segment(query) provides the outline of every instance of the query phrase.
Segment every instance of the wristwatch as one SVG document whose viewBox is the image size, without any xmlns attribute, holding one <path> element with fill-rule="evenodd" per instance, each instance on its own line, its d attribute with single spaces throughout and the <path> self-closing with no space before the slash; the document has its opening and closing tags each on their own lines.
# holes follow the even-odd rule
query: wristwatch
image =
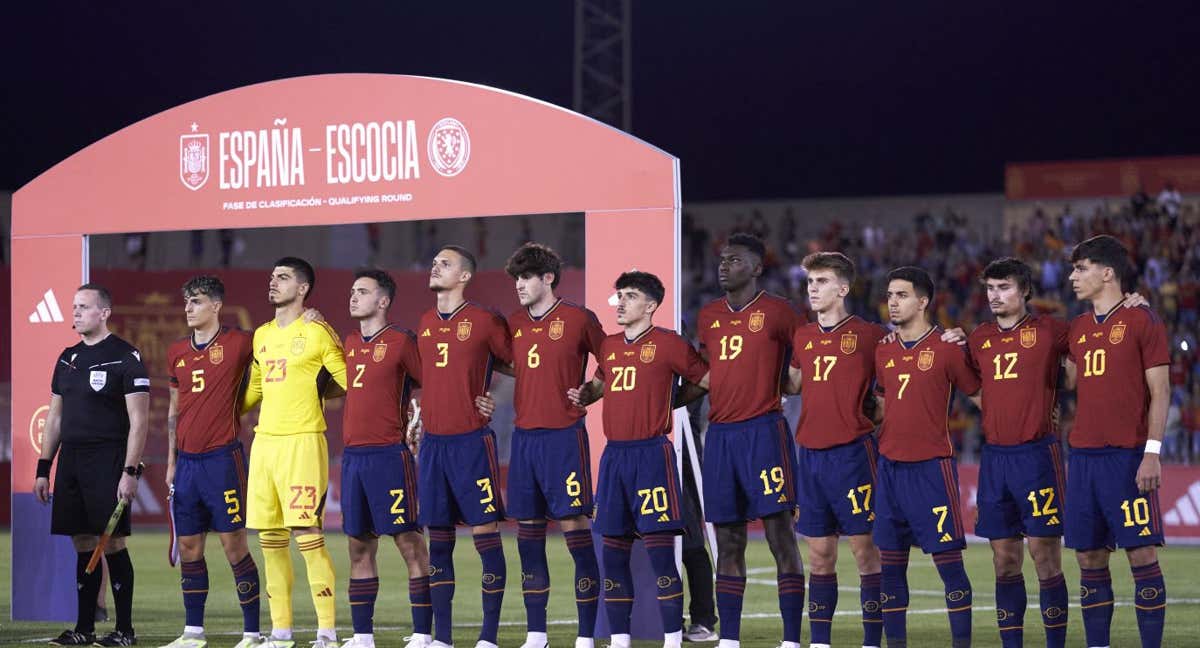
<svg viewBox="0 0 1200 648">
<path fill-rule="evenodd" d="M 136 466 L 125 466 L 123 470 L 126 475 L 132 476 L 139 479 L 142 475 L 144 470 L 144 464 L 140 463 Z"/>
</svg>

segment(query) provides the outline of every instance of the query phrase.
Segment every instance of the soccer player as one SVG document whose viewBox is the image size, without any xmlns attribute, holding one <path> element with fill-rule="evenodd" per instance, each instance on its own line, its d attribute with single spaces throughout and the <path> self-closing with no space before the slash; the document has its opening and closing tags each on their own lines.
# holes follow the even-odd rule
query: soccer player
<svg viewBox="0 0 1200 648">
<path fill-rule="evenodd" d="M 291 594 L 293 578 L 289 539 L 294 536 L 307 569 L 308 581 L 319 624 L 314 648 L 334 648 L 337 643 L 335 625 L 335 577 L 333 564 L 324 540 L 322 525 L 328 480 L 328 454 L 322 398 L 341 394 L 346 385 L 346 366 L 339 338 L 327 323 L 302 319 L 304 301 L 315 287 L 315 273 L 310 263 L 295 257 L 285 257 L 277 261 L 270 277 L 268 297 L 277 312 L 273 320 L 259 327 L 253 335 L 253 361 L 243 408 L 247 409 L 262 401 L 250 462 L 247 495 L 247 526 L 259 530 L 273 630 L 269 644 L 275 648 L 294 648 L 292 630 L 293 619 Z"/>
<path fill-rule="evenodd" d="M 343 346 L 349 381 L 343 415 L 344 450 L 341 477 L 341 505 L 351 564 L 349 590 L 354 636 L 342 648 L 374 648 L 373 615 L 380 582 L 376 560 L 379 536 L 391 536 L 408 567 L 409 593 L 414 633 L 408 640 L 407 648 L 423 648 L 431 642 L 432 609 L 430 599 L 428 549 L 417 521 L 418 501 L 415 461 L 404 439 L 409 423 L 409 399 L 411 390 L 420 383 L 421 369 L 415 333 L 389 324 L 386 315 L 395 298 L 396 284 L 390 275 L 380 270 L 361 270 L 356 273 L 349 300 L 350 316 L 359 322 L 359 331 L 346 336 Z"/>
<path fill-rule="evenodd" d="M 599 574 L 589 521 L 593 508 L 590 447 L 583 419 L 587 411 L 569 402 L 566 391 L 578 385 L 586 370 L 588 354 L 597 355 L 605 334 L 594 313 L 583 307 L 563 300 L 554 294 L 562 275 L 562 260 L 551 247 L 529 242 L 512 254 L 505 270 L 515 281 L 518 300 L 522 307 L 508 316 L 515 380 L 514 402 L 516 417 L 510 461 L 507 505 L 509 514 L 519 520 L 518 544 L 522 573 L 522 586 L 527 616 L 527 639 L 521 648 L 546 648 L 546 613 L 550 584 L 546 552 L 547 519 L 557 520 L 574 563 L 578 620 L 576 648 L 592 648 L 599 593 Z"/>
<path fill-rule="evenodd" d="M 259 631 L 260 589 L 258 569 L 248 549 L 245 519 L 246 458 L 239 436 L 241 428 L 238 416 L 242 387 L 252 356 L 252 335 L 246 332 L 221 326 L 220 315 L 226 289 L 219 278 L 205 275 L 192 278 L 183 285 L 184 311 L 191 335 L 172 344 L 167 352 L 170 399 L 167 422 L 168 442 L 167 483 L 172 493 L 170 505 L 179 545 L 185 617 L 184 633 L 164 648 L 205 648 L 204 613 L 210 579 L 204 555 L 207 532 L 216 531 L 234 574 L 235 587 L 243 615 L 243 638 L 234 648 L 249 648 L 265 642 Z"/>
<path fill-rule="evenodd" d="M 634 593 L 630 568 L 631 547 L 635 534 L 643 539 L 657 581 L 658 599 L 664 632 L 664 648 L 680 648 L 682 640 L 682 585 L 675 562 L 675 537 L 683 528 L 675 450 L 669 436 L 673 426 L 672 398 L 680 378 L 707 390 L 709 367 L 689 343 L 675 332 L 653 326 L 652 317 L 666 294 L 660 279 L 649 273 L 633 271 L 622 274 L 615 283 L 618 298 L 617 321 L 624 332 L 606 337 L 601 344 L 598 377 L 568 392 L 572 402 L 583 407 L 604 396 L 603 421 L 607 443 L 600 460 L 595 527 L 604 536 L 605 608 L 611 630 L 611 648 L 630 648 L 630 617 Z"/>
<path fill-rule="evenodd" d="M 721 252 L 717 278 L 726 297 L 712 301 L 700 310 L 697 323 L 701 353 L 711 368 L 709 422 L 702 468 L 706 520 L 716 525 L 718 559 L 716 583 L 721 648 L 734 648 L 739 645 L 740 621 L 746 577 L 747 520 L 762 519 L 769 548 L 776 561 L 785 648 L 798 648 L 804 609 L 803 565 L 793 528 L 796 486 L 795 445 L 781 412 L 782 381 L 792 346 L 792 334 L 800 319 L 794 308 L 784 299 L 758 289 L 757 278 L 762 275 L 765 250 L 762 240 L 746 234 L 733 234 Z"/>
<path fill-rule="evenodd" d="M 806 537 L 810 560 L 809 615 L 812 648 L 827 648 L 831 643 L 831 627 L 838 599 L 837 561 L 839 536 L 847 536 L 860 576 L 860 598 L 864 636 L 862 646 L 879 647 L 883 630 L 880 606 L 880 554 L 871 537 L 873 527 L 878 444 L 873 436 L 874 424 L 863 411 L 875 373 L 875 352 L 887 331 L 848 313 L 844 302 L 856 275 L 852 261 L 839 252 L 817 252 L 804 259 L 809 300 L 818 320 L 799 328 L 794 335 L 790 392 L 803 388 L 803 403 L 795 437 L 799 445 L 799 532 Z"/>
<path fill-rule="evenodd" d="M 1088 646 L 1108 646 L 1113 606 L 1113 594 L 1109 566 L 1110 552 L 1117 546 L 1125 549 L 1134 579 L 1136 617 L 1143 647 L 1160 647 L 1167 599 L 1156 550 L 1164 541 L 1158 491 L 1162 479 L 1159 456 L 1169 402 L 1167 333 L 1161 320 L 1147 308 L 1121 309 L 1123 283 L 1133 272 L 1126 250 L 1115 238 L 1102 235 L 1083 241 L 1073 251 L 1070 279 L 1077 298 L 1090 302 L 1092 309 L 1071 320 L 1068 336 L 1070 360 L 1067 366 L 1068 379 L 1077 385 L 1078 402 L 1076 422 L 1069 440 L 1072 449 L 1067 480 L 1066 545 L 1074 549 L 1081 571 L 1081 608 Z"/>
<path fill-rule="evenodd" d="M 944 583 L 953 647 L 970 646 L 972 591 L 962 560 L 965 538 L 954 452 L 948 433 L 948 406 L 956 389 L 973 396 L 981 386 L 964 348 L 940 338 L 937 327 L 926 318 L 934 296 L 933 280 L 922 268 L 900 267 L 888 274 L 887 302 L 890 320 L 897 329 L 896 341 L 879 345 L 875 350 L 876 402 L 883 411 L 876 489 L 874 540 L 882 555 L 881 599 L 884 627 L 889 647 L 906 645 L 906 612 L 909 598 L 907 571 L 910 547 L 915 543 L 931 556 Z"/>
<path fill-rule="evenodd" d="M 511 364 L 511 340 L 505 320 L 498 313 L 465 300 L 464 293 L 476 270 L 476 260 L 465 248 L 445 245 L 432 262 L 429 287 L 437 296 L 436 306 L 421 315 L 417 338 L 421 361 L 423 422 L 425 430 L 419 453 L 419 524 L 430 529 L 431 596 L 435 621 L 433 647 L 450 647 L 452 602 L 455 588 L 453 558 L 457 523 L 471 526 L 474 544 L 482 563 L 482 608 L 484 618 L 476 648 L 495 648 L 506 577 L 506 566 L 498 523 L 504 516 L 504 505 L 498 487 L 499 475 L 495 436 L 487 417 L 471 407 L 477 397 L 486 394 L 495 362 Z"/>
</svg>

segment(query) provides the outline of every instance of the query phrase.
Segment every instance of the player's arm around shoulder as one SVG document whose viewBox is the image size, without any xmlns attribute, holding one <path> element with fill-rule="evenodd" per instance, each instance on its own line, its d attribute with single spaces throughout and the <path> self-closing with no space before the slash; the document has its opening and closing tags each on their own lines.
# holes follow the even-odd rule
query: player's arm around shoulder
<svg viewBox="0 0 1200 648">
<path fill-rule="evenodd" d="M 262 370 L 259 359 L 258 354 L 263 344 L 262 338 L 265 325 L 255 330 L 251 339 L 251 352 L 249 376 L 246 381 L 240 409 L 240 415 L 244 415 L 261 402 L 263 393 L 262 388 Z"/>
<path fill-rule="evenodd" d="M 347 384 L 347 371 L 342 343 L 333 327 L 326 322 L 309 322 L 307 326 L 317 331 L 313 334 L 321 340 L 322 364 L 326 370 L 330 373 L 334 383 L 340 388 L 340 393 L 331 393 L 332 385 L 326 390 L 325 398 L 331 398 L 344 395 Z"/>
</svg>

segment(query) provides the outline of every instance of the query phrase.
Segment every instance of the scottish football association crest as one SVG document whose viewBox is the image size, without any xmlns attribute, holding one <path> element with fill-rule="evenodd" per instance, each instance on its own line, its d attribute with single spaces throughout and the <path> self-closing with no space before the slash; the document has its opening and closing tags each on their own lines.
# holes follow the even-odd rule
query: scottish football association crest
<svg viewBox="0 0 1200 648">
<path fill-rule="evenodd" d="M 639 358 L 643 363 L 650 363 L 655 359 L 656 347 L 653 343 L 647 343 L 641 347 Z"/>
<path fill-rule="evenodd" d="M 927 371 L 932 368 L 934 363 L 935 353 L 933 350 L 923 350 L 919 352 L 917 365 L 920 370 Z"/>
<path fill-rule="evenodd" d="M 459 341 L 467 341 L 471 335 L 472 323 L 469 321 L 458 322 L 456 336 Z"/>
<path fill-rule="evenodd" d="M 1109 342 L 1114 345 L 1122 342 L 1125 336 L 1126 329 L 1126 325 L 1122 323 L 1114 325 L 1110 330 L 1109 335 Z"/>
<path fill-rule="evenodd" d="M 378 343 L 374 345 L 372 355 L 372 360 L 377 363 L 383 361 L 386 355 L 387 349 L 387 343 Z"/>
<path fill-rule="evenodd" d="M 552 322 L 551 321 L 548 332 L 548 337 L 552 340 L 558 340 L 563 337 L 565 324 L 562 320 L 556 320 Z"/>
<path fill-rule="evenodd" d="M 200 189 L 207 181 L 209 174 L 209 135 L 194 133 L 196 126 L 192 125 L 193 133 L 180 136 L 180 178 L 185 187 L 194 191 Z"/>
<path fill-rule="evenodd" d="M 857 347 L 857 335 L 854 333 L 844 333 L 840 339 L 840 349 L 843 354 L 849 355 L 854 353 Z"/>
<path fill-rule="evenodd" d="M 1037 331 L 1035 328 L 1024 328 L 1020 330 L 1019 342 L 1021 346 L 1025 348 L 1031 348 L 1035 346 L 1037 337 L 1036 335 Z"/>
<path fill-rule="evenodd" d="M 440 120 L 433 127 L 430 132 L 427 144 L 428 157 L 431 165 L 438 174 L 447 177 L 457 176 L 466 167 L 470 154 L 470 140 L 466 129 L 462 123 L 455 119 L 447 117 Z"/>
</svg>

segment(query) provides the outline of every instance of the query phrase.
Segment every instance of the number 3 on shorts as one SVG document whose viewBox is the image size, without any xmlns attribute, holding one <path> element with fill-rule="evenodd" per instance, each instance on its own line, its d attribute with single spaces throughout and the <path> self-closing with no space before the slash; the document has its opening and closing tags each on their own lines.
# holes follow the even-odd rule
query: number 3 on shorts
<svg viewBox="0 0 1200 648">
<path fill-rule="evenodd" d="M 494 496 L 490 478 L 481 478 L 476 481 L 477 485 L 481 490 L 483 496 L 479 501 L 480 504 L 487 504 L 493 502 Z"/>
</svg>

